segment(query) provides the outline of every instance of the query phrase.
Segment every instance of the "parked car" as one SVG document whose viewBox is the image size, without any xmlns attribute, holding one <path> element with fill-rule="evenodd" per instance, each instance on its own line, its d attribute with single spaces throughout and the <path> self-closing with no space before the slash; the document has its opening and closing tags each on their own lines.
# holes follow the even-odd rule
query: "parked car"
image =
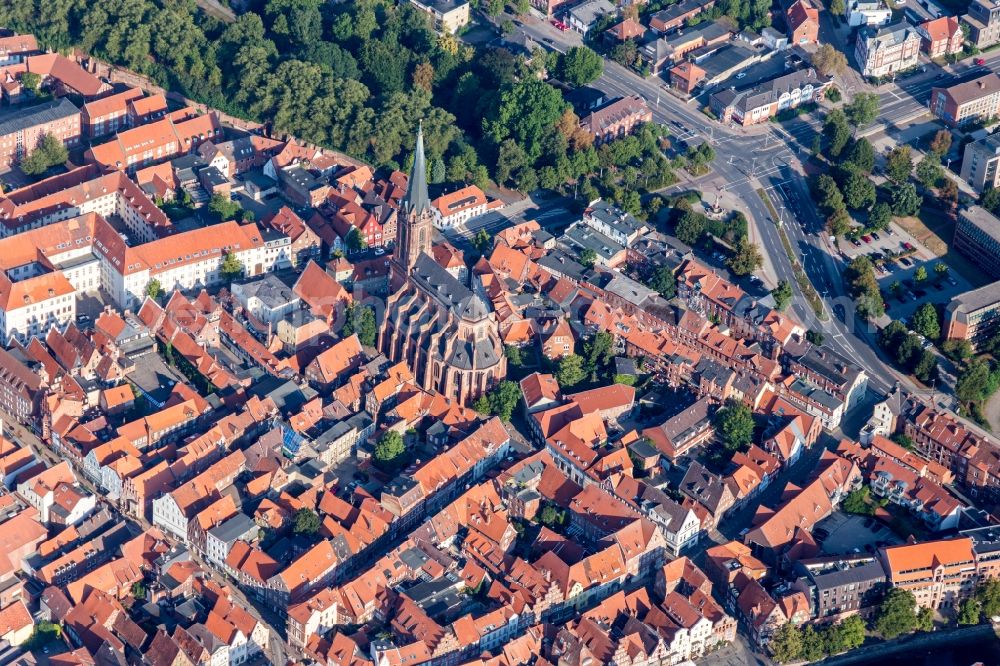
<svg viewBox="0 0 1000 666">
<path fill-rule="evenodd" d="M 899 260 L 900 263 L 905 266 L 911 266 L 913 262 L 909 259 L 906 257 L 900 257 Z"/>
<path fill-rule="evenodd" d="M 862 235 L 862 239 L 865 243 L 869 243 L 872 241 L 872 237 L 868 235 L 864 235 L 863 237 Z"/>
<path fill-rule="evenodd" d="M 957 286 L 957 282 L 953 277 L 949 277 L 948 276 L 947 281 L 951 286 Z"/>
<path fill-rule="evenodd" d="M 911 251 L 915 249 L 913 245 L 909 242 L 903 242 L 903 247 L 907 250 Z"/>
<path fill-rule="evenodd" d="M 855 238 L 851 238 L 851 243 L 856 247 L 860 247 L 861 245 L 861 243 Z"/>
<path fill-rule="evenodd" d="M 977 58 L 974 60 L 974 64 L 978 66 L 984 66 L 986 63 L 985 59 L 980 57 L 981 58 Z"/>
<path fill-rule="evenodd" d="M 880 240 L 880 237 L 877 232 L 873 232 L 871 235 L 873 239 L 878 240 Z"/>
</svg>

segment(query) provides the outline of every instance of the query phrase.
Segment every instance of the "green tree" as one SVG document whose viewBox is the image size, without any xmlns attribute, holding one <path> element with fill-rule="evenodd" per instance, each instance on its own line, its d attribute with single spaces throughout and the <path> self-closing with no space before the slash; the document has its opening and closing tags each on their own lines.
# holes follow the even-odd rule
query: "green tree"
<svg viewBox="0 0 1000 666">
<path fill-rule="evenodd" d="M 495 415 L 505 422 L 510 422 L 513 413 L 516 408 L 521 396 L 521 392 L 518 383 L 511 381 L 503 381 L 494 389 L 479 399 L 476 403 L 475 408 L 482 413 Z M 485 411 L 480 403 L 485 398 Z"/>
<path fill-rule="evenodd" d="M 847 142 L 851 140 L 851 129 L 850 125 L 847 121 L 847 116 L 839 109 L 835 109 L 826 115 L 826 120 L 823 121 L 823 133 L 826 137 L 829 147 L 830 156 L 835 157 L 839 157 L 841 153 L 847 145 Z"/>
<path fill-rule="evenodd" d="M 493 237 L 484 229 L 480 229 L 476 234 L 472 240 L 472 244 L 480 254 L 486 254 L 493 244 Z"/>
<path fill-rule="evenodd" d="M 934 267 L 934 272 L 936 277 L 939 281 L 943 279 L 947 276 L 949 269 L 947 265 L 942 262 L 938 262 Z"/>
<path fill-rule="evenodd" d="M 975 595 L 981 606 L 981 612 L 987 618 L 991 618 L 1000 614 L 1000 581 L 996 580 L 988 580 L 981 583 L 977 589 Z"/>
<path fill-rule="evenodd" d="M 874 630 L 887 640 L 891 640 L 903 634 L 912 632 L 916 625 L 916 601 L 912 592 L 901 588 L 892 588 L 886 594 L 878 609 L 874 625 Z"/>
<path fill-rule="evenodd" d="M 936 378 L 938 373 L 938 363 L 936 355 L 929 350 L 922 350 L 918 356 L 912 373 L 922 382 L 927 383 Z"/>
<path fill-rule="evenodd" d="M 905 217 L 916 215 L 919 210 L 922 203 L 922 198 L 917 192 L 915 186 L 911 183 L 904 183 L 893 188 L 891 195 L 891 203 L 894 216 Z"/>
<path fill-rule="evenodd" d="M 891 438 L 892 441 L 898 444 L 904 448 L 908 450 L 915 450 L 915 444 L 911 437 L 902 433 L 895 433 Z"/>
<path fill-rule="evenodd" d="M 614 338 L 611 334 L 605 331 L 599 331 L 584 343 L 584 352 L 585 366 L 589 372 L 593 373 L 600 368 L 607 364 L 611 359 L 613 351 Z"/>
<path fill-rule="evenodd" d="M 226 221 L 235 219 L 242 210 L 241 206 L 227 195 L 215 192 L 212 196 L 208 205 L 208 210 L 214 214 L 219 221 Z"/>
<path fill-rule="evenodd" d="M 850 123 L 857 127 L 862 127 L 869 124 L 875 120 L 879 112 L 879 98 L 877 94 L 873 93 L 858 93 L 854 97 L 851 103 L 845 106 L 844 111 Z"/>
<path fill-rule="evenodd" d="M 21 84 L 24 89 L 30 93 L 36 93 L 39 89 L 41 82 L 41 78 L 38 73 L 25 71 L 21 73 L 20 78 Z"/>
<path fill-rule="evenodd" d="M 942 351 L 951 359 L 955 361 L 964 361 L 973 355 L 974 351 L 969 340 L 951 339 L 946 341 L 942 345 Z"/>
<path fill-rule="evenodd" d="M 852 228 L 852 218 L 845 208 L 842 207 L 834 211 L 827 219 L 827 229 L 830 235 L 840 237 L 850 232 Z"/>
<path fill-rule="evenodd" d="M 621 384 L 630 386 L 634 386 L 637 381 L 635 375 L 625 374 L 615 374 L 613 378 L 613 383 L 617 384 Z"/>
<path fill-rule="evenodd" d="M 824 637 L 817 631 L 813 625 L 809 624 L 804 627 L 801 634 L 802 642 L 802 647 L 801 658 L 810 662 L 820 661 L 826 654 Z"/>
<path fill-rule="evenodd" d="M 603 58 L 591 49 L 585 46 L 571 47 L 561 59 L 559 70 L 561 79 L 568 84 L 576 87 L 586 85 L 594 81 L 600 77 L 603 71 Z"/>
<path fill-rule="evenodd" d="M 587 373 L 584 367 L 584 359 L 580 356 L 573 353 L 562 358 L 559 363 L 559 367 L 557 373 L 557 379 L 560 387 L 566 388 L 574 386 L 586 379 Z"/>
<path fill-rule="evenodd" d="M 873 509 L 868 501 L 870 492 L 867 486 L 863 487 L 848 494 L 843 502 L 842 507 L 845 512 L 862 515 L 872 515 Z"/>
<path fill-rule="evenodd" d="M 811 187 L 814 198 L 820 206 L 828 213 L 832 213 L 838 210 L 843 210 L 845 206 L 843 195 L 836 181 L 829 175 L 824 173 L 816 177 L 811 183 Z"/>
<path fill-rule="evenodd" d="M 925 265 L 921 265 L 915 270 L 913 278 L 917 284 L 921 284 L 927 281 L 928 275 Z"/>
<path fill-rule="evenodd" d="M 930 340 L 935 340 L 939 337 L 941 332 L 939 319 L 936 307 L 931 303 L 924 303 L 914 311 L 911 321 L 911 326 L 914 331 L 922 335 Z"/>
<path fill-rule="evenodd" d="M 864 643 L 866 630 L 864 621 L 859 615 L 852 615 L 831 628 L 828 637 L 828 653 L 834 654 L 858 648 Z"/>
<path fill-rule="evenodd" d="M 846 56 L 831 44 L 823 43 L 812 56 L 812 62 L 817 71 L 821 76 L 836 75 L 840 74 L 846 69 L 848 65 Z M 843 7 L 843 0 L 834 0 L 840 2 Z M 834 10 L 831 4 L 831 12 Z"/>
<path fill-rule="evenodd" d="M 968 598 L 961 602 L 956 622 L 960 625 L 973 625 L 979 623 L 981 610 L 980 602 L 975 598 Z"/>
<path fill-rule="evenodd" d="M 874 184 L 866 174 L 858 172 L 851 172 L 847 177 L 843 187 L 844 200 L 848 207 L 856 210 L 869 208 L 874 205 L 876 198 L 876 192 Z"/>
<path fill-rule="evenodd" d="M 294 533 L 300 535 L 311 535 L 315 534 L 319 531 L 321 524 L 320 518 L 313 509 L 305 508 L 301 508 L 296 513 L 294 517 Z"/>
<path fill-rule="evenodd" d="M 721 434 L 722 439 L 726 447 L 731 450 L 739 450 L 747 447 L 751 443 L 755 426 L 752 413 L 748 407 L 741 403 L 731 402 L 718 410 L 713 420 L 716 431 Z"/>
<path fill-rule="evenodd" d="M 386 431 L 376 444 L 373 455 L 373 459 L 376 465 L 384 470 L 392 471 L 401 466 L 405 457 L 406 448 L 402 436 L 397 431 Z"/>
<path fill-rule="evenodd" d="M 803 645 L 801 631 L 798 627 L 790 623 L 786 623 L 779 628 L 772 637 L 768 647 L 774 660 L 780 663 L 785 663 L 798 660 L 802 657 Z"/>
<path fill-rule="evenodd" d="M 597 258 L 596 252 L 590 248 L 584 248 L 579 255 L 579 262 L 586 268 L 593 268 Z"/>
<path fill-rule="evenodd" d="M 444 182 L 446 178 L 446 169 L 444 161 L 440 157 L 433 159 L 430 172 L 430 184 L 439 184 Z"/>
<path fill-rule="evenodd" d="M 539 521 L 546 526 L 555 529 L 562 527 L 566 521 L 566 512 L 553 504 L 546 502 L 539 515 Z"/>
<path fill-rule="evenodd" d="M 163 293 L 163 290 L 161 284 L 157 279 L 153 278 L 147 284 L 145 292 L 147 296 L 155 300 L 160 298 Z"/>
<path fill-rule="evenodd" d="M 706 227 L 708 220 L 705 216 L 690 210 L 687 210 L 682 214 L 675 227 L 675 236 L 684 243 L 688 245 L 693 245 L 697 243 L 705 233 Z"/>
<path fill-rule="evenodd" d="M 885 202 L 878 202 L 873 207 L 869 216 L 868 225 L 872 230 L 880 231 L 888 228 L 892 220 L 892 210 L 889 204 Z"/>
<path fill-rule="evenodd" d="M 893 320 L 879 332 L 879 341 L 883 348 L 893 352 L 897 349 L 908 334 L 908 332 L 904 324 L 897 320 Z"/>
<path fill-rule="evenodd" d="M 509 364 L 515 367 L 522 367 L 524 364 L 523 351 L 519 347 L 512 345 L 506 345 L 504 351 L 504 352 Z"/>
<path fill-rule="evenodd" d="M 750 275 L 762 265 L 763 259 L 761 254 L 757 247 L 746 238 L 742 238 L 737 242 L 734 253 L 727 260 L 727 264 L 734 274 L 739 276 Z"/>
<path fill-rule="evenodd" d="M 672 270 L 667 266 L 660 266 L 654 273 L 647 286 L 652 289 L 656 290 L 660 295 L 669 300 L 673 298 L 676 294 L 676 278 Z"/>
<path fill-rule="evenodd" d="M 848 152 L 847 161 L 854 165 L 860 171 L 866 174 L 870 174 L 874 168 L 875 160 L 875 155 L 873 147 L 867 139 L 863 138 L 859 138 L 852 145 Z"/>
<path fill-rule="evenodd" d="M 793 294 L 791 284 L 787 281 L 781 279 L 771 293 L 775 301 L 775 308 L 780 311 L 783 311 L 791 301 Z"/>
<path fill-rule="evenodd" d="M 356 227 L 352 227 L 348 232 L 345 242 L 349 252 L 354 253 L 361 252 L 367 248 L 367 242 Z"/>
<path fill-rule="evenodd" d="M 526 153 L 529 162 L 534 162 L 542 153 L 545 139 L 560 118 L 566 105 L 560 92 L 550 85 L 534 78 L 530 78 L 519 82 L 501 94 L 500 102 L 495 113 L 483 121 L 484 134 L 498 146 L 507 138 L 513 138 Z"/>
<path fill-rule="evenodd" d="M 980 199 L 980 205 L 994 214 L 1000 213 L 1000 188 L 989 187 L 982 192 Z"/>
<path fill-rule="evenodd" d="M 944 176 L 943 171 L 938 157 L 932 154 L 928 154 L 917 164 L 916 171 L 916 176 L 918 180 L 925 188 L 930 189 L 936 187 Z"/>
<path fill-rule="evenodd" d="M 927 607 L 923 607 L 918 610 L 915 622 L 915 629 L 924 632 L 929 632 L 933 630 L 933 624 L 934 614 L 931 608 Z"/>
<path fill-rule="evenodd" d="M 806 340 L 815 345 L 822 345 L 825 340 L 824 334 L 820 331 L 810 329 L 806 333 Z"/>
<path fill-rule="evenodd" d="M 484 394 L 479 397 L 473 404 L 473 409 L 484 416 L 488 416 L 492 414 L 492 407 L 488 395 Z"/>
<path fill-rule="evenodd" d="M 237 257 L 234 252 L 228 251 L 225 255 L 221 266 L 219 270 L 221 275 L 227 284 L 230 284 L 236 279 L 244 274 L 244 267 L 242 263 Z"/>
<path fill-rule="evenodd" d="M 884 305 L 871 261 L 866 255 L 861 255 L 852 260 L 847 269 L 845 276 L 850 286 L 851 295 L 856 299 L 856 312 L 865 319 L 876 319 L 884 314 Z"/>
<path fill-rule="evenodd" d="M 955 387 L 955 394 L 962 402 L 977 402 L 987 399 L 995 388 L 989 362 L 981 358 L 971 358 L 959 374 Z"/>
<path fill-rule="evenodd" d="M 913 169 L 912 155 L 910 146 L 906 145 L 901 145 L 892 149 L 887 156 L 887 163 L 885 173 L 887 178 L 898 185 L 904 183 L 908 180 Z"/>
<path fill-rule="evenodd" d="M 363 346 L 372 347 L 375 345 L 377 336 L 377 328 L 374 310 L 372 308 L 364 306 L 356 306 L 352 313 L 352 318 L 353 330 L 357 333 L 359 341 Z"/>
<path fill-rule="evenodd" d="M 68 159 L 68 152 L 63 142 L 51 134 L 43 134 L 39 140 L 37 147 L 26 157 L 20 163 L 21 170 L 28 175 L 38 175 L 43 173 L 52 166 L 65 163 Z"/>
<path fill-rule="evenodd" d="M 901 366 L 908 368 L 914 366 L 918 360 L 922 350 L 921 341 L 917 336 L 908 334 L 903 339 L 901 343 L 896 350 L 895 355 L 897 363 Z"/>
</svg>

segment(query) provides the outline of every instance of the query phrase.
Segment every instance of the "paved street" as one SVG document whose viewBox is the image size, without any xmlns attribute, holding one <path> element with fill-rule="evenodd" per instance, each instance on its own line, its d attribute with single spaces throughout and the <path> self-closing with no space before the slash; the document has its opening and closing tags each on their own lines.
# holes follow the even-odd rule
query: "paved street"
<svg viewBox="0 0 1000 666">
<path fill-rule="evenodd" d="M 650 104 L 655 121 L 667 125 L 673 134 L 689 140 L 698 137 L 711 143 L 715 149 L 714 182 L 742 199 L 761 236 L 761 250 L 766 254 L 779 279 L 788 281 L 794 288 L 793 312 L 809 328 L 824 331 L 830 344 L 846 357 L 864 360 L 874 388 L 885 393 L 897 381 L 910 382 L 881 360 L 871 346 L 873 338 L 868 323 L 855 320 L 853 302 L 844 292 L 841 275 L 842 263 L 830 257 L 825 241 L 824 224 L 818 217 L 810 199 L 800 160 L 805 158 L 819 124 L 815 118 L 800 118 L 777 127 L 769 124 L 747 129 L 729 127 L 714 121 L 665 90 L 662 79 L 654 77 L 644 79 L 616 63 L 605 60 L 604 74 L 592 86 L 612 95 L 641 95 Z M 806 217 L 806 223 L 785 225 L 797 257 L 819 293 L 826 292 L 825 303 L 829 319 L 820 321 L 797 287 L 792 267 L 767 208 L 756 193 L 759 188 L 769 189 L 782 182 L 798 194 L 801 205 L 794 217 Z M 523 29 L 539 42 L 561 51 L 580 43 L 579 34 L 561 32 L 543 21 L 526 22 Z M 889 113 L 898 114 L 900 110 L 893 106 Z"/>
<path fill-rule="evenodd" d="M 712 187 L 723 188 L 741 199 L 759 237 L 761 249 L 777 278 L 792 283 L 795 294 L 791 311 L 809 328 L 823 331 L 829 344 L 846 356 L 862 361 L 871 377 L 870 386 L 884 393 L 899 381 L 919 395 L 930 392 L 899 373 L 879 356 L 872 325 L 855 317 L 853 300 L 846 294 L 841 276 L 845 264 L 825 233 L 825 222 L 819 217 L 811 200 L 802 164 L 820 127 L 820 120 L 807 115 L 779 125 L 768 124 L 746 129 L 729 127 L 712 120 L 699 111 L 696 102 L 685 102 L 671 94 L 660 77 L 644 78 L 607 59 L 603 73 L 593 86 L 613 96 L 641 95 L 652 108 L 654 120 L 667 126 L 673 135 L 686 141 L 709 141 L 716 151 L 713 175 L 697 180 L 707 193 Z M 878 120 L 858 134 L 894 133 L 901 125 L 925 114 L 932 88 L 949 74 L 974 75 L 1000 64 L 1000 51 L 985 55 L 986 67 L 975 66 L 971 60 L 943 67 L 927 62 L 924 71 L 901 80 L 874 88 L 866 84 L 855 69 L 842 73 L 838 85 L 849 95 L 866 90 L 878 93 L 882 108 Z M 775 223 L 756 191 L 764 188 L 780 217 L 796 256 L 816 290 L 823 296 L 826 320 L 820 320 L 800 292 Z M 526 19 L 522 29 L 541 44 L 561 52 L 582 43 L 579 33 L 559 31 L 544 20 Z M 821 16 L 821 35 L 824 41 L 849 46 L 850 29 L 823 12 Z M 853 49 L 844 49 L 853 57 Z M 684 189 L 684 182 L 674 189 Z"/>
</svg>

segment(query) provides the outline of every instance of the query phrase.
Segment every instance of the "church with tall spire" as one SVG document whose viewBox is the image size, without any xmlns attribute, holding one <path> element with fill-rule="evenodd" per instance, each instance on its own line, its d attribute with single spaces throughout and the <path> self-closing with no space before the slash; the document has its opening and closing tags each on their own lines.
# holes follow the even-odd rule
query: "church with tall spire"
<svg viewBox="0 0 1000 666">
<path fill-rule="evenodd" d="M 401 203 L 397 240 L 390 265 L 390 292 L 378 339 L 379 349 L 394 362 L 405 361 L 422 389 L 435 391 L 464 405 L 470 404 L 506 377 L 506 360 L 496 318 L 487 303 L 477 292 L 475 282 L 465 284 L 439 265 L 432 256 L 433 218 L 427 186 L 427 168 L 421 127 L 418 131 L 413 164 L 404 198 Z"/>
</svg>

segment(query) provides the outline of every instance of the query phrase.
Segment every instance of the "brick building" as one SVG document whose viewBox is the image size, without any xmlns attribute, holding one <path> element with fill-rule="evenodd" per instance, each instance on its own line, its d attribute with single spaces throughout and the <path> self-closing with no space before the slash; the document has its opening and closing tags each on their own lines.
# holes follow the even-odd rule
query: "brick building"
<svg viewBox="0 0 1000 666">
<path fill-rule="evenodd" d="M 591 113 L 581 120 L 581 127 L 593 135 L 596 143 L 598 144 L 622 137 L 632 132 L 641 123 L 652 122 L 652 113 L 645 100 L 637 95 L 619 99 Z"/>
<path fill-rule="evenodd" d="M 863 75 L 867 77 L 884 77 L 918 66 L 921 39 L 917 31 L 904 21 L 876 30 L 870 27 L 862 28 L 858 33 L 855 51 L 855 57 Z"/>
<path fill-rule="evenodd" d="M 931 112 L 951 127 L 961 126 L 978 120 L 986 120 L 997 115 L 1000 104 L 1000 76 L 991 72 L 975 79 L 950 86 L 933 88 L 929 105 Z"/>
<path fill-rule="evenodd" d="M 974 348 L 997 333 L 1000 322 L 1000 282 L 994 282 L 979 288 L 958 295 L 945 307 L 944 326 L 946 339 L 968 340 Z"/>
<path fill-rule="evenodd" d="M 50 134 L 61 140 L 68 148 L 75 147 L 79 142 L 81 134 L 81 115 L 79 109 L 66 99 L 62 98 L 36 105 L 11 109 L 0 115 L 0 168 L 7 168 L 17 163 L 33 151 L 44 134 Z"/>
<path fill-rule="evenodd" d="M 1000 219 L 981 206 L 971 206 L 960 211 L 954 237 L 954 248 L 966 256 L 993 278 L 1000 278 Z"/>
</svg>

